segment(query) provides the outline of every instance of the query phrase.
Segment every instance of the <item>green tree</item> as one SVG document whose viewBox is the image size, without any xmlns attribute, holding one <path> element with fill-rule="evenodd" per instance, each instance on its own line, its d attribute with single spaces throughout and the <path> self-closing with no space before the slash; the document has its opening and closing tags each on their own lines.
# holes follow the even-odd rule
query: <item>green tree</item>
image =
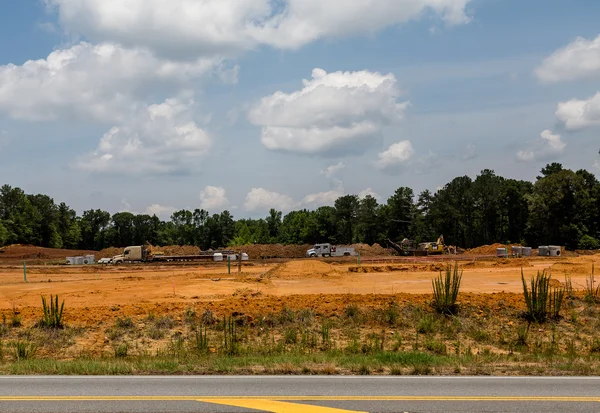
<svg viewBox="0 0 600 413">
<path fill-rule="evenodd" d="M 378 238 L 380 234 L 380 221 L 378 215 L 379 206 L 377 200 L 369 194 L 359 201 L 357 217 L 358 224 L 357 225 L 357 237 L 359 242 L 371 245 L 380 240 Z"/>
<path fill-rule="evenodd" d="M 355 238 L 355 233 L 357 222 L 357 217 L 359 202 L 358 196 L 354 195 L 346 195 L 337 199 L 334 204 L 335 210 L 335 217 L 337 230 L 337 234 L 336 238 L 338 243 L 343 244 L 352 244 Z"/>
</svg>

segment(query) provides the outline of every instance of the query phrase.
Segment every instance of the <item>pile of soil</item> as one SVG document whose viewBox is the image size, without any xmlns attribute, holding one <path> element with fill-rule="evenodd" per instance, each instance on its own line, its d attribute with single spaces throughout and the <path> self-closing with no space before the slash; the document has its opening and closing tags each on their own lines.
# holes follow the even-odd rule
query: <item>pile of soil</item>
<svg viewBox="0 0 600 413">
<path fill-rule="evenodd" d="M 466 251 L 467 254 L 476 255 L 496 255 L 497 248 L 507 248 L 510 255 L 511 246 L 520 246 L 520 244 L 513 244 L 509 245 L 497 243 L 490 245 L 486 245 L 471 249 Z"/>
<path fill-rule="evenodd" d="M 332 265 L 316 260 L 303 260 L 301 261 L 292 261 L 279 265 L 266 273 L 266 277 L 273 278 L 286 279 L 318 277 L 331 275 L 335 274 L 339 274 Z"/>
<path fill-rule="evenodd" d="M 97 260 L 103 258 L 110 258 L 123 253 L 123 248 L 108 247 L 100 251 L 95 254 Z"/>
<path fill-rule="evenodd" d="M 358 252 L 360 252 L 361 256 L 388 256 L 392 254 L 389 249 L 384 248 L 379 244 L 376 243 L 371 246 L 367 244 L 356 244 L 350 245 Z"/>
<path fill-rule="evenodd" d="M 72 256 L 95 255 L 96 251 L 80 250 L 57 249 L 38 247 L 31 245 L 14 244 L 1 248 L 0 249 L 0 260 L 57 260 Z"/>
<path fill-rule="evenodd" d="M 242 251 L 247 253 L 250 259 L 273 258 L 302 258 L 306 256 L 306 251 L 313 247 L 310 245 L 286 245 L 286 246 L 279 244 L 250 244 L 252 245 L 236 246 L 229 248 L 238 251 Z"/>
</svg>

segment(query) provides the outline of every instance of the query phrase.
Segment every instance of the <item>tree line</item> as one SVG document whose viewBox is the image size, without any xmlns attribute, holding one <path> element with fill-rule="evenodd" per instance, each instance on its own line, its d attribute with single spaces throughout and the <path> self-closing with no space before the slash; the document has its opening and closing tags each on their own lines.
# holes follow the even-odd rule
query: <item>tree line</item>
<svg viewBox="0 0 600 413">
<path fill-rule="evenodd" d="M 228 210 L 214 215 L 202 209 L 175 211 L 167 222 L 155 216 L 122 212 L 113 214 L 97 209 L 87 210 L 80 216 L 64 202 L 57 204 L 47 195 L 31 195 L 5 184 L 0 189 L 0 246 L 19 243 L 56 248 L 99 250 L 108 246 L 121 247 L 149 242 L 154 245 L 196 245 L 204 250 L 236 245 L 281 243 L 286 244 L 310 244 L 324 242 L 339 244 L 363 243 L 384 245 L 388 239 L 399 241 L 406 237 L 418 242 L 433 241 L 442 233 L 447 244 L 467 248 L 498 242 L 528 245 L 563 245 L 570 249 L 598 249 L 600 236 L 600 183 L 595 175 L 585 170 L 571 171 L 556 162 L 544 167 L 535 182 L 503 178 L 491 170 L 484 170 L 473 179 L 468 176 L 457 177 L 434 193 L 426 190 L 416 195 L 410 187 L 400 187 L 382 204 L 371 196 L 346 195 L 337 199 L 333 206 L 323 206 L 313 210 L 302 209 L 286 213 L 272 209 L 264 219 L 235 219 Z"/>
</svg>

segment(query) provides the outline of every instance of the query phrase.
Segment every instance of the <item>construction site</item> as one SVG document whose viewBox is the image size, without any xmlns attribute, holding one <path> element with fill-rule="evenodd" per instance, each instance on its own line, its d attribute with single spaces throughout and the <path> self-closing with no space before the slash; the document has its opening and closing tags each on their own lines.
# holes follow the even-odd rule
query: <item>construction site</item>
<svg viewBox="0 0 600 413">
<path fill-rule="evenodd" d="M 497 244 L 465 251 L 435 254 L 399 254 L 396 247 L 353 245 L 356 255 L 310 258 L 305 255 L 310 246 L 255 245 L 230 248 L 232 253 L 247 252 L 248 260 L 235 259 L 170 262 L 134 262 L 124 265 L 64 265 L 68 256 L 94 254 L 96 260 L 122 255 L 123 248 L 98 251 L 55 250 L 19 245 L 4 247 L 0 253 L 0 312 L 3 322 L 0 339 L 8 343 L 22 339 L 41 340 L 36 346 L 36 357 L 51 357 L 61 360 L 72 360 L 84 354 L 99 357 L 112 356 L 120 344 L 129 346 L 129 355 L 147 354 L 173 344 L 173 338 L 188 337 L 192 332 L 189 318 L 197 317 L 192 323 L 205 323 L 207 316 L 217 326 L 219 320 L 231 317 L 252 336 L 252 328 L 266 328 L 263 320 L 286 311 L 297 314 L 305 310 L 311 314 L 311 328 L 318 333 L 324 320 L 332 320 L 336 345 L 345 348 L 354 339 L 348 331 L 357 331 L 361 340 L 376 334 L 403 336 L 395 350 L 415 348 L 419 341 L 418 327 L 407 320 L 429 314 L 433 280 L 449 265 L 456 263 L 462 272 L 459 300 L 464 326 L 457 331 L 465 336 L 463 345 L 475 353 L 507 354 L 507 347 L 501 344 L 516 337 L 525 323 L 519 318 L 524 309 L 522 273 L 526 280 L 543 270 L 552 275 L 552 286 L 568 286 L 574 297 L 582 294 L 593 268 L 600 264 L 600 254 L 592 252 L 563 252 L 557 257 L 541 256 L 534 249 L 531 256 L 498 256 L 498 250 L 510 251 L 513 246 Z M 31 333 L 42 315 L 41 298 L 57 294 L 64 303 L 64 324 L 75 332 L 58 348 Z M 559 327 L 572 338 L 577 331 L 577 345 L 587 348 L 592 344 L 597 321 L 598 307 L 580 300 L 563 310 L 563 319 L 575 318 L 573 311 L 578 311 L 578 326 L 566 325 Z M 364 326 L 349 325 L 347 319 L 356 308 L 357 315 L 387 311 L 392 302 L 397 308 L 398 320 L 387 324 L 364 319 Z M 192 256 L 201 253 L 196 247 L 161 247 L 161 254 Z M 156 318 L 171 320 L 163 335 L 149 333 Z M 443 347 L 447 353 L 457 336 L 437 337 L 435 332 L 430 332 Z M 270 323 L 274 340 L 285 340 L 286 330 Z M 550 340 L 550 329 L 543 327 L 535 332 L 543 342 Z M 114 332 L 123 319 L 132 324 L 119 333 Z M 485 339 L 479 340 L 472 332 L 478 328 Z M 212 352 L 218 352 L 219 345 L 216 340 Z M 510 368 L 506 368 L 507 374 L 516 373 Z M 568 346 L 566 339 L 560 346 Z M 495 373 L 502 372 L 491 366 Z"/>
</svg>

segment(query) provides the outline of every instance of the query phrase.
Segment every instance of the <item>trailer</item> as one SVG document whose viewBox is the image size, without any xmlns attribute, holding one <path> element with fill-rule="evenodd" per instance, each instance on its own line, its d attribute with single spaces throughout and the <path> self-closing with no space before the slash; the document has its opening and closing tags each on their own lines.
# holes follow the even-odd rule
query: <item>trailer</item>
<svg viewBox="0 0 600 413">
<path fill-rule="evenodd" d="M 130 246 L 125 248 L 123 254 L 111 258 L 109 263 L 116 265 L 125 263 L 146 262 L 182 262 L 205 261 L 214 261 L 216 256 L 225 257 L 230 257 L 231 261 L 233 256 L 237 261 L 238 256 L 234 251 L 230 250 L 209 251 L 194 255 L 166 255 L 160 252 L 152 253 L 151 249 L 144 245 L 145 246 Z M 247 260 L 248 258 L 246 253 L 244 258 L 242 255 L 242 260 Z"/>
</svg>

